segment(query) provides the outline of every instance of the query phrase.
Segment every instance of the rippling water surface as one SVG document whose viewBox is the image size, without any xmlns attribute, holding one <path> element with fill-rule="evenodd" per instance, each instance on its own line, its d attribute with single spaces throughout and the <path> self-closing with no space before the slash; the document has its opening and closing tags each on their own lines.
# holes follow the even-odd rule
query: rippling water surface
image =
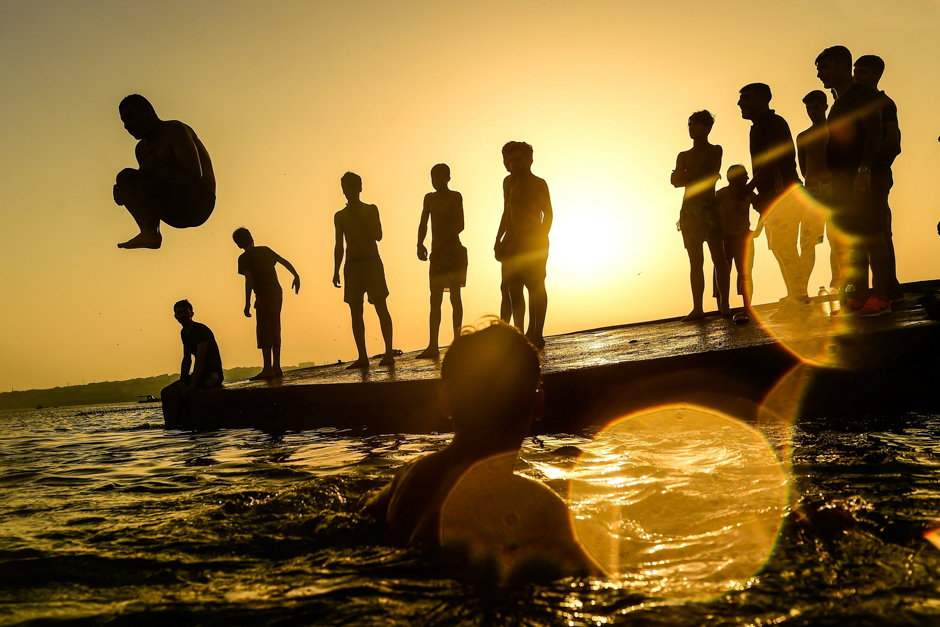
<svg viewBox="0 0 940 627">
<path fill-rule="evenodd" d="M 636 431 L 609 431 L 605 439 L 549 438 L 527 440 L 518 471 L 544 481 L 568 500 L 580 521 L 608 516 L 599 527 L 617 538 L 621 572 L 604 580 L 567 580 L 548 585 L 531 585 L 496 596 L 452 579 L 429 555 L 388 545 L 378 524 L 357 516 L 357 499 L 384 484 L 401 463 L 447 444 L 449 436 L 371 436 L 325 430 L 273 435 L 245 429 L 196 434 L 164 430 L 159 407 L 122 405 L 0 413 L 0 623 L 72 621 L 90 624 L 557 625 L 940 625 L 940 551 L 924 538 L 940 518 L 940 417 L 903 414 L 864 421 L 818 421 L 796 427 L 767 427 L 761 433 L 770 452 L 793 450 L 792 467 L 782 470 L 766 459 L 752 440 L 736 446 L 729 435 L 690 427 L 681 437 L 640 437 Z M 728 566 L 769 532 L 773 553 L 744 575 Z"/>
</svg>

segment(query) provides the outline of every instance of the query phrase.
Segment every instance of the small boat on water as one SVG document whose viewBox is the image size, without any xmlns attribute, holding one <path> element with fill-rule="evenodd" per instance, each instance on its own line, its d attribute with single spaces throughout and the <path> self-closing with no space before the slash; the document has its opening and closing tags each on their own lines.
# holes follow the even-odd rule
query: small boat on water
<svg viewBox="0 0 940 627">
<path fill-rule="evenodd" d="M 669 404 L 698 405 L 749 421 L 765 420 L 769 414 L 786 414 L 786 420 L 908 411 L 940 411 L 940 357 L 940 325 L 936 295 L 940 289 L 940 280 L 905 284 L 905 300 L 897 312 L 873 318 L 829 316 L 836 302 L 819 296 L 799 315 L 780 317 L 778 303 L 756 306 L 747 324 L 737 324 L 729 317 L 714 315 L 689 323 L 676 318 L 582 331 L 547 338 L 541 357 L 546 403 L 544 419 L 533 424 L 534 433 L 578 433 L 602 427 L 621 416 Z M 167 427 L 197 430 L 252 428 L 273 431 L 331 428 L 376 434 L 449 432 L 449 422 L 439 410 L 440 361 L 410 359 L 407 353 L 391 367 L 380 367 L 374 360 L 370 369 L 346 371 L 341 363 L 290 371 L 280 379 L 264 381 L 238 380 L 219 389 L 188 394 L 178 414 L 163 410 Z"/>
<path fill-rule="evenodd" d="M 138 403 L 153 403 L 160 402 L 160 399 L 156 398 L 152 395 L 138 395 L 139 398 Z"/>
</svg>

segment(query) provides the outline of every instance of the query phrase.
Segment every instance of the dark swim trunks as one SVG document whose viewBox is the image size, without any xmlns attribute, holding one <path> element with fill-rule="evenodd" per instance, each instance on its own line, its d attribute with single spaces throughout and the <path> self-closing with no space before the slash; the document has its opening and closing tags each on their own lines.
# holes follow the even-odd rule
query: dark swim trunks
<svg viewBox="0 0 940 627">
<path fill-rule="evenodd" d="M 368 302 L 373 305 L 379 301 L 384 301 L 389 294 L 384 271 L 384 266 L 380 258 L 376 256 L 363 259 L 347 260 L 344 266 L 344 301 L 349 304 L 362 303 L 363 295 L 368 294 Z"/>
<path fill-rule="evenodd" d="M 720 207 L 716 197 L 712 194 L 684 200 L 680 212 L 680 224 L 684 245 L 687 249 L 693 246 L 701 246 L 704 241 L 721 248 L 723 236 Z"/>
<path fill-rule="evenodd" d="M 429 279 L 431 291 L 448 291 L 465 287 L 468 264 L 467 249 L 459 243 L 456 247 L 442 250 L 433 250 L 430 255 Z"/>
<path fill-rule="evenodd" d="M 283 298 L 282 292 L 279 291 L 261 296 L 256 294 L 255 304 L 256 316 L 256 327 L 257 345 L 260 350 L 281 346 L 281 314 Z"/>
</svg>

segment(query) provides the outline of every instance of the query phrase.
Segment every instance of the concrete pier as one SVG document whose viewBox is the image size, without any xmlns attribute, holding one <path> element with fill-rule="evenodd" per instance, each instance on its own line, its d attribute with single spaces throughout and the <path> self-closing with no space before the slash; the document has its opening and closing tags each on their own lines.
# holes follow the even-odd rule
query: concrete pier
<svg viewBox="0 0 940 627">
<path fill-rule="evenodd" d="M 861 414 L 901 410 L 940 411 L 940 395 L 937 391 L 940 372 L 940 323 L 933 318 L 940 281 L 905 284 L 906 298 L 899 311 L 876 318 L 829 317 L 830 300 L 816 299 L 803 315 L 779 317 L 777 304 L 756 307 L 757 318 L 744 325 L 716 315 L 691 323 L 670 319 L 549 336 L 541 357 L 547 414 L 533 428 L 540 433 L 577 433 L 602 426 L 622 415 L 665 404 L 682 403 L 710 407 L 746 420 Z M 450 431 L 449 423 L 438 408 L 440 360 L 414 360 L 415 352 L 399 356 L 394 367 L 379 367 L 375 358 L 370 369 L 346 371 L 344 363 L 290 371 L 281 379 L 269 381 L 233 381 L 220 390 L 191 395 L 179 420 L 180 429 L 256 428 L 273 431 L 334 428 L 366 433 L 421 433 Z"/>
</svg>

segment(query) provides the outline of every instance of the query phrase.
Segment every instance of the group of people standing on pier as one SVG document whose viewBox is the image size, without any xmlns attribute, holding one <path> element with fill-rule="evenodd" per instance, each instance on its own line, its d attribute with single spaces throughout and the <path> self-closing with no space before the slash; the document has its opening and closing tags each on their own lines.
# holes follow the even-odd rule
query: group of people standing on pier
<svg viewBox="0 0 940 627">
<path fill-rule="evenodd" d="M 814 90 L 802 98 L 812 125 L 794 140 L 787 122 L 770 107 L 771 88 L 763 83 L 751 83 L 740 89 L 738 104 L 743 118 L 752 122 L 749 143 L 753 175 L 750 181 L 743 165 L 732 165 L 727 172 L 728 187 L 714 191 L 720 176 L 722 148 L 707 141 L 715 118 L 707 111 L 692 113 L 687 124 L 694 147 L 679 154 L 671 179 L 673 185 L 685 189 L 678 225 L 689 257 L 693 308 L 684 320 L 702 319 L 705 283 L 703 245 L 707 243 L 714 268 L 714 289 L 720 314 L 730 315 L 730 272 L 732 263 L 737 271 L 737 292 L 743 297 L 744 310 L 734 315 L 735 322 L 747 322 L 752 293 L 753 239 L 764 231 L 785 283 L 787 296 L 777 315 L 786 318 L 808 311 L 808 280 L 815 264 L 815 246 L 823 241 L 824 228 L 829 235 L 831 280 L 826 296 L 838 297 L 843 304 L 832 315 L 880 316 L 887 313 L 903 296 L 897 276 L 888 197 L 893 184 L 892 165 L 901 150 L 897 106 L 877 85 L 885 69 L 882 58 L 872 55 L 861 56 L 853 63 L 852 53 L 841 45 L 825 49 L 815 60 L 818 78 L 835 99 L 827 117 L 828 97 L 824 91 Z M 749 207 L 760 213 L 757 230 L 750 232 Z M 796 173 L 797 162 L 804 181 Z"/>
</svg>

